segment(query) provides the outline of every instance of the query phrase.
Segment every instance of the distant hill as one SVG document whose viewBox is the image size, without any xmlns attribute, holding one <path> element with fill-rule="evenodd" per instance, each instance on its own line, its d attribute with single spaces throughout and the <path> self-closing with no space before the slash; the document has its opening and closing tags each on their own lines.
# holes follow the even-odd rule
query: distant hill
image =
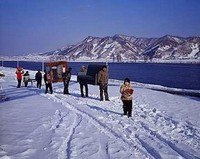
<svg viewBox="0 0 200 159">
<path fill-rule="evenodd" d="M 200 37 L 187 37 L 187 38 L 169 35 L 164 36 L 159 38 L 137 38 L 133 36 L 120 35 L 118 34 L 111 37 L 110 36 L 101 38 L 97 37 L 88 36 L 87 38 L 80 42 L 74 45 L 68 45 L 60 49 L 44 53 L 36 54 L 32 54 L 23 58 L 28 59 L 36 59 L 34 60 L 45 59 L 66 59 L 69 61 L 105 61 L 122 62 L 153 61 L 168 61 L 173 60 L 177 61 L 184 60 L 189 60 L 200 61 Z"/>
</svg>

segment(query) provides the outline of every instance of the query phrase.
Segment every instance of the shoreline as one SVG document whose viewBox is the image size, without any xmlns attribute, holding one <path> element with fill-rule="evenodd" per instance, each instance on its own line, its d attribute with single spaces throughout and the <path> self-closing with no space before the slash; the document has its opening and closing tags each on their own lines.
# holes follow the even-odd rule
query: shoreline
<svg viewBox="0 0 200 159">
<path fill-rule="evenodd" d="M 188 89 L 172 87 L 169 87 L 161 85 L 147 83 L 143 83 L 134 81 L 131 81 L 132 85 L 136 87 L 140 87 L 146 89 L 150 89 L 152 90 L 164 92 L 172 94 L 180 95 L 185 96 L 189 96 L 196 97 L 200 98 L 200 90 L 198 89 Z M 117 81 L 118 83 L 122 83 L 123 81 L 124 80 L 110 78 L 109 81 L 110 84 L 108 85 L 112 85 L 112 83 Z M 0 68 L 6 68 L 15 69 L 15 67 L 7 67 L 3 66 L 3 67 L 1 66 Z M 35 70 L 28 69 L 26 70 L 33 71 L 37 71 Z M 72 77 L 73 75 L 76 79 L 76 74 L 72 74 Z"/>
<path fill-rule="evenodd" d="M 130 63 L 134 64 L 132 63 L 138 64 L 142 63 L 143 64 L 149 64 L 147 63 L 152 64 L 200 64 L 200 59 L 184 60 L 160 60 L 146 61 L 142 60 L 134 61 L 123 61 L 119 62 L 110 60 L 111 59 L 107 60 L 103 59 L 97 60 L 79 60 L 69 61 L 65 59 L 56 60 L 52 60 L 52 61 L 51 60 L 44 57 L 44 59 L 18 59 L 18 57 L 13 57 L 16 59 L 5 59 L 2 57 L 1 56 L 1 60 L 0 62 L 2 67 L 2 62 L 10 61 L 17 62 L 21 62 L 19 61 L 26 62 L 50 62 L 61 61 L 66 61 L 70 63 L 80 63 L 78 62 L 83 63 L 114 63 L 118 64 L 123 63 Z"/>
<path fill-rule="evenodd" d="M 200 98 L 200 93 L 196 92 L 185 91 L 184 89 L 184 91 L 174 90 L 166 90 L 155 88 L 148 88 L 152 90 L 164 92 L 177 95 L 186 96 L 195 97 Z"/>
</svg>

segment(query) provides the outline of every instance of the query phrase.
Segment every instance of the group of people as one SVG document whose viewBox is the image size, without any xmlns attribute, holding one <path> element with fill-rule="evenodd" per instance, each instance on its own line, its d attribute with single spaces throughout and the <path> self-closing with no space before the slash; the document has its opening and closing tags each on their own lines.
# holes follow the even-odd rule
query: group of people
<svg viewBox="0 0 200 159">
<path fill-rule="evenodd" d="M 15 73 L 16 73 L 18 84 L 17 83 L 17 88 L 20 88 L 21 87 L 21 83 L 23 79 L 24 85 L 26 88 L 28 85 L 29 79 L 30 81 L 30 76 L 29 71 L 26 71 L 25 74 L 23 68 L 19 67 L 17 67 L 17 69 Z M 36 73 L 35 78 L 36 82 L 37 80 L 37 88 L 41 88 L 42 80 L 42 72 L 41 74 L 40 70 Z"/>
<path fill-rule="evenodd" d="M 134 91 L 131 85 L 130 79 L 129 78 L 125 78 L 123 83 L 120 88 L 121 98 L 121 99 L 123 103 L 123 114 L 128 116 L 129 117 L 133 116 L 132 115 L 132 99 L 133 99 L 132 95 Z M 100 94 L 100 101 L 104 100 L 109 101 L 108 92 L 108 81 L 109 77 L 106 65 L 102 67 L 102 68 L 98 73 L 98 79 L 97 81 L 99 86 Z M 17 87 L 18 89 L 21 85 L 22 76 L 25 86 L 26 87 L 27 87 L 30 76 L 28 70 L 24 75 L 24 72 L 22 68 L 17 68 L 17 71 L 16 71 L 18 83 Z M 71 78 L 71 72 L 72 68 L 69 68 L 69 69 L 63 72 L 62 74 L 62 78 L 64 87 L 63 94 L 69 94 L 69 88 L 68 90 L 70 80 Z M 45 93 L 47 93 L 49 89 L 51 94 L 53 93 L 52 83 L 52 79 L 51 74 L 45 71 L 45 73 L 43 77 L 44 78 L 45 86 Z M 78 80 L 78 81 L 80 85 L 81 96 L 84 97 L 88 97 L 88 85 L 87 80 Z M 35 75 L 35 79 L 37 82 L 37 88 L 41 89 L 42 81 L 42 74 L 39 69 L 38 71 Z M 87 70 L 85 66 L 82 66 L 80 70 L 79 74 L 86 74 Z"/>
<path fill-rule="evenodd" d="M 123 114 L 129 116 L 127 117 L 131 117 L 132 115 L 132 99 L 133 99 L 132 95 L 134 91 L 131 85 L 130 79 L 129 78 L 125 78 L 123 83 L 121 87 L 120 86 L 121 99 L 123 103 Z M 99 71 L 98 75 L 98 79 L 97 81 L 99 86 L 100 92 L 100 101 L 103 101 L 105 97 L 106 102 L 107 101 L 109 101 L 108 92 L 108 81 L 109 77 L 107 69 L 107 65 L 103 66 L 101 70 Z M 86 80 L 78 80 L 79 84 L 80 84 L 81 96 L 84 97 L 84 92 L 83 88 L 85 87 L 85 96 L 88 97 L 88 85 Z M 83 65 L 81 69 L 79 73 L 80 74 L 86 74 L 87 70 Z"/>
<path fill-rule="evenodd" d="M 21 86 L 21 85 L 22 79 L 26 88 L 28 86 L 28 82 L 30 78 L 29 72 L 27 70 L 24 74 L 24 72 L 23 68 L 19 67 L 18 67 L 16 71 L 17 78 L 18 84 L 17 83 L 17 88 L 20 88 Z"/>
</svg>

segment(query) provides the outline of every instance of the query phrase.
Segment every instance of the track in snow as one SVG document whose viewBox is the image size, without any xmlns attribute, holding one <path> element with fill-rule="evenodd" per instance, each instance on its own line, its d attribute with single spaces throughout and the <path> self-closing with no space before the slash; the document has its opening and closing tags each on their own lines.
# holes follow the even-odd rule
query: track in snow
<svg viewBox="0 0 200 159">
<path fill-rule="evenodd" d="M 90 98 L 82 98 L 78 96 L 66 95 L 62 95 L 60 90 L 57 88 L 57 92 L 52 95 L 44 95 L 55 102 L 62 103 L 65 107 L 69 109 L 74 113 L 76 117 L 74 122 L 70 128 L 71 130 L 68 136 L 63 142 L 62 146 L 60 147 L 60 151 L 66 152 L 67 159 L 73 157 L 73 152 L 71 146 L 73 142 L 73 136 L 76 136 L 76 129 L 81 126 L 81 122 L 87 121 L 95 127 L 99 132 L 104 134 L 110 140 L 118 141 L 123 144 L 124 147 L 129 150 L 130 154 L 135 157 L 143 156 L 145 158 L 164 158 L 170 155 L 175 157 L 190 158 L 198 158 L 199 154 L 200 147 L 199 143 L 200 139 L 200 133 L 199 128 L 193 126 L 188 123 L 183 123 L 175 120 L 169 117 L 155 109 L 149 110 L 143 105 L 139 105 L 135 100 L 133 108 L 134 116 L 132 119 L 128 119 L 121 116 L 119 109 L 121 106 L 120 99 L 117 97 L 111 97 L 111 101 L 106 104 L 107 108 L 105 107 L 105 103 L 95 100 L 95 96 Z M 108 147 L 112 145 L 109 141 L 106 146 L 101 147 L 100 152 L 104 152 L 104 156 L 109 157 L 113 155 L 108 151 Z M 176 138 L 181 136 L 182 141 L 177 141 Z M 194 138 L 192 140 L 189 133 L 193 133 Z"/>
</svg>

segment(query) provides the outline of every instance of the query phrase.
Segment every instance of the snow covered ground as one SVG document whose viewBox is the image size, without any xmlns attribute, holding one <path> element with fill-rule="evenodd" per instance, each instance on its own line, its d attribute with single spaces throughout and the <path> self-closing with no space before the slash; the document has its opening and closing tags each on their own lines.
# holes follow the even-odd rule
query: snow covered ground
<svg viewBox="0 0 200 159">
<path fill-rule="evenodd" d="M 89 85 L 89 98 L 82 98 L 80 94 L 79 85 L 76 81 L 76 76 L 73 76 L 69 88 L 71 95 L 62 95 L 63 87 L 62 83 L 57 83 L 53 84 L 54 90 L 54 94 L 44 94 L 44 85 L 41 90 L 29 84 L 28 88 L 23 87 L 16 88 L 15 68 L 2 68 L 1 66 L 0 71 L 5 73 L 5 77 L 0 79 L 0 100 L 0 159 L 22 159 L 26 158 L 37 159 L 94 159 L 123 159 L 142 159 L 146 158 L 167 159 L 185 158 L 190 159 L 200 158 L 200 98 L 185 96 L 180 96 L 158 91 L 152 90 L 141 85 L 134 84 L 133 118 L 129 118 L 122 116 L 122 104 L 120 97 L 119 88 L 123 81 L 109 80 L 109 93 L 110 101 L 99 101 L 99 91 L 98 86 Z M 32 78 L 34 77 L 35 71 L 30 71 Z"/>
</svg>

